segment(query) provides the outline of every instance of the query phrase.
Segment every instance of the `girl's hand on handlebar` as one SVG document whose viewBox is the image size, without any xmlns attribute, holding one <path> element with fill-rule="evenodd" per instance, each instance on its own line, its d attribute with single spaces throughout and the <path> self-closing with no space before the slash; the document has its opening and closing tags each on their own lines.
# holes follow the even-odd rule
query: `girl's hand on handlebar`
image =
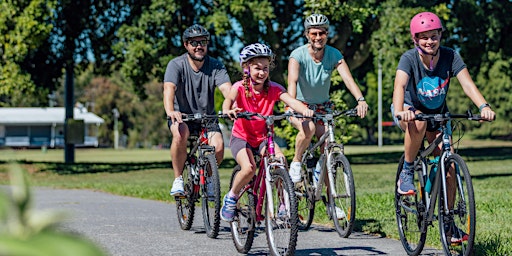
<svg viewBox="0 0 512 256">
<path fill-rule="evenodd" d="M 407 122 L 415 120 L 415 113 L 413 111 L 409 110 L 404 110 L 406 111 L 402 111 L 395 113 L 395 115 L 397 118 L 397 119 L 402 121 Z"/>
<path fill-rule="evenodd" d="M 491 121 L 495 120 L 496 116 L 494 111 L 491 108 L 487 107 L 483 109 L 482 110 L 480 114 L 480 115 L 482 118 L 488 120 L 486 121 Z"/>
<path fill-rule="evenodd" d="M 241 109 L 243 108 L 235 108 L 231 109 L 227 111 L 223 111 L 223 114 L 229 115 L 227 116 L 232 120 L 236 119 L 237 113 L 243 110 Z"/>
</svg>

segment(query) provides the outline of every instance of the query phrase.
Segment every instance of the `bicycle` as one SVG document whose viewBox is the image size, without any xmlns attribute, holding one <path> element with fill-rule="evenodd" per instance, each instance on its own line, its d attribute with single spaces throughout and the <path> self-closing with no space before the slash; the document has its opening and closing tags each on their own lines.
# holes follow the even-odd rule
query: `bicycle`
<svg viewBox="0 0 512 256">
<path fill-rule="evenodd" d="M 418 192 L 413 195 L 403 195 L 397 192 L 399 177 L 405 157 L 402 156 L 399 163 L 395 181 L 395 203 L 396 217 L 400 239 L 404 248 L 408 255 L 419 255 L 423 249 L 426 239 L 428 227 L 433 225 L 433 221 L 438 220 L 441 241 L 445 255 L 471 255 L 473 250 L 475 236 L 476 216 L 474 192 L 471 177 L 467 165 L 460 155 L 451 151 L 452 142 L 450 132 L 452 131 L 450 121 L 456 119 L 466 119 L 476 121 L 484 120 L 478 115 L 474 115 L 469 111 L 465 114 L 416 114 L 416 120 L 425 121 L 432 121 L 440 124 L 441 132 L 437 138 L 429 144 L 424 141 L 414 162 L 414 184 L 418 184 Z M 452 186 L 455 191 L 449 192 L 447 174 L 454 178 Z M 442 143 L 440 156 L 432 156 L 433 151 Z M 454 198 L 453 207 L 449 201 L 450 196 Z M 433 212 L 436 206 L 437 201 L 437 215 Z M 431 166 L 430 172 L 427 170 Z"/>
<path fill-rule="evenodd" d="M 208 145 L 208 130 L 207 126 L 219 118 L 224 118 L 224 115 L 210 115 L 197 113 L 195 114 L 182 114 L 182 121 L 200 121 L 201 129 L 198 135 L 189 135 L 189 149 L 182 175 L 184 182 L 184 194 L 179 196 L 175 196 L 176 204 L 177 214 L 181 229 L 185 230 L 189 230 L 193 223 L 195 212 L 195 203 L 201 201 L 204 225 L 207 236 L 214 239 L 218 236 L 220 225 L 220 211 L 221 203 L 219 174 L 215 154 L 215 147 Z"/>
<path fill-rule="evenodd" d="M 243 187 L 238 194 L 238 198 L 236 213 L 234 219 L 230 224 L 232 237 L 237 251 L 241 253 L 248 253 L 252 246 L 256 229 L 264 220 L 267 241 L 271 255 L 293 255 L 296 247 L 298 232 L 298 223 L 297 204 L 293 189 L 293 183 L 289 175 L 287 166 L 283 157 L 276 157 L 274 146 L 274 131 L 273 126 L 275 121 L 284 119 L 288 115 L 274 115 L 266 116 L 256 113 L 243 112 L 237 114 L 237 118 L 241 118 L 252 119 L 252 117 L 264 119 L 268 129 L 265 149 L 261 156 L 259 152 L 254 152 L 255 162 L 259 163 L 259 167 L 250 183 Z M 230 183 L 231 188 L 235 177 L 240 170 L 240 166 L 238 164 L 234 169 Z M 266 207 L 265 214 L 262 213 L 264 204 Z"/>
<path fill-rule="evenodd" d="M 302 178 L 300 182 L 296 184 L 296 192 L 298 200 L 299 221 L 299 228 L 306 231 L 311 226 L 314 216 L 315 205 L 316 201 L 322 200 L 326 207 L 329 218 L 333 220 L 335 228 L 340 237 L 347 238 L 351 233 L 355 224 L 356 208 L 356 200 L 355 185 L 353 175 L 350 164 L 347 158 L 344 154 L 344 144 L 336 142 L 334 134 L 335 126 L 335 118 L 342 115 L 353 117 L 357 116 L 356 108 L 343 111 L 336 111 L 331 114 L 322 114 L 314 113 L 313 121 L 323 121 L 325 128 L 325 132 L 315 143 L 311 143 L 302 156 L 301 163 L 301 174 Z M 315 180 L 315 172 L 314 168 L 316 163 L 320 163 L 320 172 L 317 173 L 318 181 Z M 319 151 L 323 147 L 323 153 L 320 153 L 320 158 L 315 158 L 315 152 Z M 324 182 L 326 186 L 326 192 L 328 200 L 322 194 Z M 304 116 L 297 114 L 292 114 L 298 118 L 304 118 Z"/>
</svg>

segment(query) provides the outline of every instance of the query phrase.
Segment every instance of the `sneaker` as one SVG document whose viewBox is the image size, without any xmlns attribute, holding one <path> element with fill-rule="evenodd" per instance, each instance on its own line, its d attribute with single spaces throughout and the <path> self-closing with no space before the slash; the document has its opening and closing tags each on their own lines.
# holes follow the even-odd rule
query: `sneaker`
<svg viewBox="0 0 512 256">
<path fill-rule="evenodd" d="M 465 241 L 467 241 L 469 236 L 463 231 L 457 228 L 457 231 L 453 233 L 453 234 L 451 238 L 451 244 L 460 244 Z"/>
<path fill-rule="evenodd" d="M 207 177 L 206 179 L 207 193 L 208 200 L 213 201 L 215 197 L 214 186 L 212 184 L 211 179 L 212 179 L 211 177 Z"/>
<path fill-rule="evenodd" d="M 457 227 L 451 222 L 451 224 L 447 225 L 445 225 L 445 233 L 450 239 L 450 243 L 453 245 L 461 244 L 463 242 L 468 240 L 468 234 L 467 234 L 462 230 Z"/>
<path fill-rule="evenodd" d="M 171 196 L 176 196 L 183 195 L 184 193 L 183 180 L 182 176 L 180 176 L 174 180 L 170 193 Z"/>
<path fill-rule="evenodd" d="M 340 208 L 336 206 L 335 208 L 336 212 L 336 216 L 338 220 L 340 220 L 346 218 L 346 215 L 344 211 Z"/>
<path fill-rule="evenodd" d="M 289 172 L 292 182 L 296 183 L 301 181 L 301 163 L 299 162 L 293 162 L 290 164 L 290 168 Z"/>
<path fill-rule="evenodd" d="M 233 219 L 235 215 L 237 200 L 236 198 L 231 197 L 227 196 L 229 195 L 229 191 L 228 194 L 225 195 L 223 200 L 223 204 L 220 215 L 222 220 L 229 222 L 233 221 Z"/>
<path fill-rule="evenodd" d="M 399 177 L 399 181 L 397 183 L 398 187 L 397 192 L 403 195 L 414 195 L 416 192 L 416 190 L 413 183 L 414 175 L 414 171 L 412 171 L 402 170 Z"/>
</svg>

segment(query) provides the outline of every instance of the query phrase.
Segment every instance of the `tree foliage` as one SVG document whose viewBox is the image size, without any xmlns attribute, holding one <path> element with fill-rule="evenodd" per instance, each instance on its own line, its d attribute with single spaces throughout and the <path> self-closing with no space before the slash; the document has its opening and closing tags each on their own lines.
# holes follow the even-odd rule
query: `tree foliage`
<svg viewBox="0 0 512 256">
<path fill-rule="evenodd" d="M 277 66 L 271 73 L 271 79 L 286 86 L 288 56 L 293 49 L 305 43 L 303 23 L 305 17 L 312 13 L 324 13 L 331 21 L 328 43 L 341 51 L 371 108 L 369 116 L 362 120 L 353 120 L 366 131 L 367 142 L 375 142 L 377 122 L 377 92 L 378 68 L 382 67 L 383 103 L 384 122 L 392 119 L 389 110 L 392 97 L 394 75 L 400 54 L 413 47 L 409 32 L 409 18 L 421 11 L 433 11 L 440 16 L 445 27 L 442 44 L 459 51 L 478 86 L 498 113 L 498 121 L 488 129 L 485 125 L 479 128 L 483 136 L 510 136 L 511 132 L 506 120 L 510 120 L 511 102 L 506 95 L 495 92 L 508 92 L 510 85 L 510 66 L 512 51 L 510 47 L 512 1 L 445 0 L 429 2 L 413 0 L 309 0 L 293 1 L 271 0 L 219 0 L 215 1 L 171 0 L 138 1 L 130 0 L 73 1 L 69 0 L 40 1 L 21 1 L 3 0 L 0 5 L 4 9 L 0 15 L 0 49 L 2 56 L 0 63 L 0 104 L 4 106 L 46 106 L 47 93 L 61 88 L 64 67 L 72 65 L 78 73 L 87 73 L 76 78 L 80 88 L 76 91 L 77 98 L 84 96 L 97 82 L 96 77 L 105 84 L 112 83 L 112 95 L 124 90 L 124 96 L 118 100 L 102 95 L 105 107 L 99 115 L 111 116 L 111 108 L 123 106 L 125 115 L 133 115 L 122 120 L 123 133 L 151 139 L 137 144 L 152 143 L 165 136 L 145 129 L 136 116 L 155 115 L 161 106 L 160 86 L 168 61 L 185 52 L 180 37 L 188 26 L 197 23 L 206 27 L 212 34 L 209 49 L 210 54 L 224 62 L 233 81 L 240 78 L 238 54 L 243 45 L 256 42 L 267 43 L 275 51 Z M 473 107 L 454 80 L 449 97 L 450 108 L 457 111 Z M 342 104 L 355 105 L 350 93 L 337 93 L 346 90 L 340 77 L 335 74 L 332 89 L 333 97 L 341 97 Z M 217 103 L 222 99 L 218 94 Z"/>
</svg>

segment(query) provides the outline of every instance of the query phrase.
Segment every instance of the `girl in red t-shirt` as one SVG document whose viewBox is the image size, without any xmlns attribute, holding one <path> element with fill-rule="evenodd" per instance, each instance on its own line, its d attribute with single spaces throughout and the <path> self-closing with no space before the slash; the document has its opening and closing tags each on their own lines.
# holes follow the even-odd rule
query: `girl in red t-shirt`
<svg viewBox="0 0 512 256">
<path fill-rule="evenodd" d="M 247 46 L 242 49 L 240 56 L 240 63 L 243 70 L 243 79 L 234 84 L 228 96 L 223 103 L 223 113 L 234 117 L 236 113 L 245 111 L 257 113 L 264 115 L 272 115 L 274 106 L 276 101 L 280 100 L 289 106 L 294 110 L 306 116 L 313 116 L 313 111 L 309 109 L 299 101 L 289 95 L 284 88 L 279 84 L 269 80 L 269 72 L 273 64 L 274 56 L 271 49 L 267 46 L 259 43 L 255 43 Z M 226 221 L 232 221 L 235 214 L 236 204 L 238 199 L 236 195 L 233 191 L 240 191 L 241 188 L 250 182 L 256 171 L 256 164 L 254 158 L 253 151 L 256 150 L 261 153 L 262 145 L 266 137 L 266 126 L 264 120 L 248 120 L 240 118 L 234 121 L 230 146 L 232 154 L 236 161 L 241 167 L 240 172 L 236 175 L 231 189 L 224 197 L 224 203 L 221 212 L 221 218 Z M 284 156 L 276 143 L 275 148 L 276 156 Z"/>
</svg>

